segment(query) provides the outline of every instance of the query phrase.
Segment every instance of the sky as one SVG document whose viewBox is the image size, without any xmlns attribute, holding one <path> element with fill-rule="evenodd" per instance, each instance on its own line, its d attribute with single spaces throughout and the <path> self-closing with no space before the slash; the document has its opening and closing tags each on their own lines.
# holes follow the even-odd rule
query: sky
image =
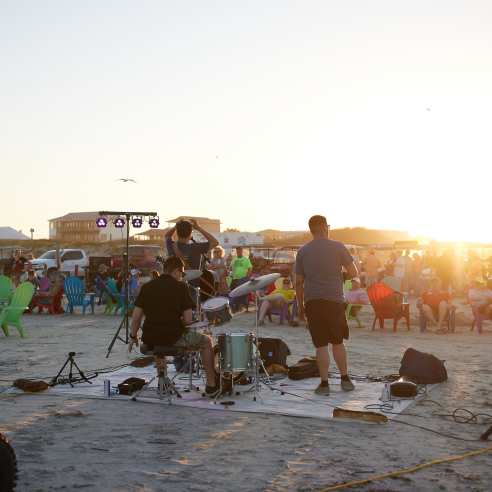
<svg viewBox="0 0 492 492">
<path fill-rule="evenodd" d="M 162 223 L 180 214 L 220 218 L 224 226 L 253 231 L 268 228 L 303 231 L 311 214 L 325 214 L 332 227 L 361 227 L 402 230 L 439 239 L 492 242 L 492 230 L 489 226 L 492 150 L 490 135 L 492 108 L 492 4 L 489 0 L 426 0 L 237 1 L 89 0 L 82 2 L 59 0 L 0 0 L 0 150 L 2 203 L 0 225 L 35 231 L 34 238 L 48 237 L 48 219 L 70 212 L 108 210 L 158 211 Z M 136 184 L 117 181 L 121 177 L 136 179 Z"/>
</svg>

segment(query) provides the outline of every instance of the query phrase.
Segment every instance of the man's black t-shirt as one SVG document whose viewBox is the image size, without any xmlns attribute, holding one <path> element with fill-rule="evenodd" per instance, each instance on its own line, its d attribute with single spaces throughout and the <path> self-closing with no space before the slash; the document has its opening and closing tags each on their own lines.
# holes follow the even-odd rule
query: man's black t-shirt
<svg viewBox="0 0 492 492">
<path fill-rule="evenodd" d="M 189 294 L 186 284 L 178 281 L 170 275 L 164 275 L 143 285 L 134 305 L 144 310 L 145 320 L 142 329 L 143 334 L 142 339 L 144 343 L 151 346 L 158 345 L 172 346 L 184 333 L 184 326 L 181 318 L 185 310 L 193 308 L 194 304 Z"/>
</svg>

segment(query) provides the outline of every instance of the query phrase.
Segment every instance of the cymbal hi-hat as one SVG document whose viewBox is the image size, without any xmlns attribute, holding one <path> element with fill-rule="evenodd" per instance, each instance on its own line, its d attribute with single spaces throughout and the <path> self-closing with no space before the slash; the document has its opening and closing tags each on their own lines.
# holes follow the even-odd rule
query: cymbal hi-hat
<svg viewBox="0 0 492 492">
<path fill-rule="evenodd" d="M 229 293 L 230 297 L 238 297 L 246 295 L 250 293 L 258 291 L 263 289 L 274 282 L 282 276 L 278 273 L 272 273 L 255 278 L 250 280 L 239 286 L 234 289 Z"/>
</svg>

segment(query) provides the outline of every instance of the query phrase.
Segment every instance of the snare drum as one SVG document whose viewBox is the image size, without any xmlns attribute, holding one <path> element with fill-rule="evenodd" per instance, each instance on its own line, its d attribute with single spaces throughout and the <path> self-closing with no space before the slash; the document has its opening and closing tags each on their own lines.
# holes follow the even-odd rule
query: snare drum
<svg viewBox="0 0 492 492">
<path fill-rule="evenodd" d="M 232 316 L 231 311 L 229 305 L 229 299 L 225 297 L 214 297 L 209 299 L 202 304 L 202 310 L 205 314 L 208 321 L 212 324 L 218 325 L 223 324 L 231 320 Z"/>
<path fill-rule="evenodd" d="M 233 333 L 229 334 L 221 334 L 218 336 L 219 358 L 221 371 L 226 372 L 238 372 L 252 370 L 254 366 L 254 348 L 255 336 L 251 333 Z"/>
</svg>

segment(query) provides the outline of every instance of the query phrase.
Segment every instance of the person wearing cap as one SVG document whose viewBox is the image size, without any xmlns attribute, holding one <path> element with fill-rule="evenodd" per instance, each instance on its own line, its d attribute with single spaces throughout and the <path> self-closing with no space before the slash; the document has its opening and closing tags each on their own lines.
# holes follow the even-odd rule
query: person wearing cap
<svg viewBox="0 0 492 492">
<path fill-rule="evenodd" d="M 332 345 L 332 353 L 341 375 L 341 388 L 345 391 L 353 390 L 354 386 L 348 375 L 347 355 L 344 344 L 344 339 L 348 339 L 349 331 L 345 313 L 345 300 L 343 292 L 343 284 L 344 278 L 351 279 L 358 275 L 358 271 L 352 257 L 347 249 L 342 243 L 329 239 L 329 226 L 324 216 L 316 215 L 309 219 L 309 228 L 313 239 L 299 250 L 296 259 L 296 291 L 298 306 L 298 316 L 301 321 L 307 316 L 307 322 L 313 343 L 316 349 L 316 356 L 321 382 L 314 392 L 319 395 L 329 395 L 330 391 L 328 380 L 329 358 L 328 346 Z"/>
<path fill-rule="evenodd" d="M 213 347 L 211 337 L 200 333 L 189 328 L 192 323 L 192 309 L 194 305 L 186 285 L 182 280 L 184 275 L 184 262 L 176 256 L 170 256 L 163 264 L 163 274 L 156 279 L 150 281 L 143 285 L 135 302 L 132 318 L 130 338 L 128 350 L 132 352 L 133 346 L 139 346 L 138 333 L 141 328 L 142 354 L 151 351 L 158 347 L 173 347 L 187 351 L 200 351 L 206 375 L 206 384 L 205 393 L 211 397 L 216 396 L 219 390 L 215 368 Z"/>
</svg>

